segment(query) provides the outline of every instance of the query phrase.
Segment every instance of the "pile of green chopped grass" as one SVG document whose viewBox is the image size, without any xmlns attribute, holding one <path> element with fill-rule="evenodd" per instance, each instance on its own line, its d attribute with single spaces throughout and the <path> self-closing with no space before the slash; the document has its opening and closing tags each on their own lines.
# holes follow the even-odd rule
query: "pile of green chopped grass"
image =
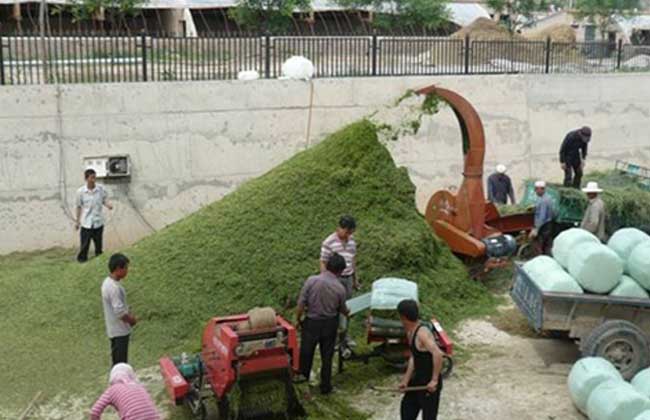
<svg viewBox="0 0 650 420">
<path fill-rule="evenodd" d="M 133 334 L 129 359 L 138 369 L 154 365 L 161 356 L 199 349 L 203 327 L 211 316 L 242 313 L 255 306 L 272 306 L 293 320 L 291 308 L 306 277 L 317 272 L 320 243 L 333 230 L 340 214 L 353 214 L 358 222 L 358 271 L 365 290 L 376 279 L 383 276 L 404 277 L 418 282 L 424 317 L 434 313 L 448 329 L 463 318 L 489 312 L 496 302 L 483 286 L 469 279 L 465 268 L 433 234 L 415 207 L 414 188 L 405 169 L 396 167 L 387 149 L 377 140 L 375 125 L 363 120 L 345 128 L 213 204 L 123 250 L 132 262 L 125 284 L 130 305 L 140 321 Z M 109 345 L 105 336 L 99 287 L 106 274 L 107 255 L 81 265 L 70 263 L 34 266 L 21 272 L 0 271 L 3 292 L 0 296 L 0 341 L 4 350 L 0 365 L 6 387 L 0 398 L 0 407 L 23 408 L 37 391 L 43 391 L 45 400 L 59 392 L 98 392 L 104 385 L 109 363 Z M 313 417 L 328 416 L 319 402 L 309 403 Z M 364 368 L 352 369 L 346 375 L 363 374 Z"/>
</svg>

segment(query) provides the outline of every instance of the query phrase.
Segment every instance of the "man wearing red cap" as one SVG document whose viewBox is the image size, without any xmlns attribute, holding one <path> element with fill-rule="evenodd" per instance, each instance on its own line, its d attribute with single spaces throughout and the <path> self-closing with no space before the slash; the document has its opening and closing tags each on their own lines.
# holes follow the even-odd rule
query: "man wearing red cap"
<svg viewBox="0 0 650 420">
<path fill-rule="evenodd" d="M 564 182 L 564 187 L 573 187 L 579 189 L 581 185 L 581 180 L 587 155 L 588 144 L 591 138 L 592 131 L 590 127 L 585 126 L 579 129 L 569 132 L 566 136 L 561 146 L 559 154 L 559 158 L 561 166 L 565 173 Z"/>
</svg>

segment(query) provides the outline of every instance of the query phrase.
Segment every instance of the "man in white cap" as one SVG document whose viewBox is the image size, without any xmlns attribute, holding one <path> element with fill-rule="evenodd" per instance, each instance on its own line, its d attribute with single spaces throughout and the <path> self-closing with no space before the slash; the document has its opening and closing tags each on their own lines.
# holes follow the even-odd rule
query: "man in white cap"
<svg viewBox="0 0 650 420">
<path fill-rule="evenodd" d="M 534 226 L 529 235 L 532 240 L 539 236 L 539 242 L 542 253 L 547 254 L 550 250 L 553 229 L 547 226 L 546 228 L 542 229 L 546 224 L 553 222 L 554 216 L 554 206 L 552 200 L 546 193 L 546 183 L 541 180 L 535 181 L 535 192 L 538 198 L 535 205 Z"/>
<path fill-rule="evenodd" d="M 507 204 L 508 198 L 509 197 L 513 205 L 516 203 L 512 183 L 510 177 L 506 174 L 507 170 L 506 166 L 500 163 L 496 168 L 496 172 L 489 176 L 487 182 L 488 201 L 489 201 L 495 204 L 503 205 Z"/>
<path fill-rule="evenodd" d="M 605 205 L 599 195 L 603 190 L 599 186 L 597 182 L 588 182 L 585 188 L 581 190 L 586 193 L 589 200 L 589 202 L 582 221 L 580 227 L 592 233 L 602 241 L 606 241 L 605 224 L 606 214 Z"/>
</svg>

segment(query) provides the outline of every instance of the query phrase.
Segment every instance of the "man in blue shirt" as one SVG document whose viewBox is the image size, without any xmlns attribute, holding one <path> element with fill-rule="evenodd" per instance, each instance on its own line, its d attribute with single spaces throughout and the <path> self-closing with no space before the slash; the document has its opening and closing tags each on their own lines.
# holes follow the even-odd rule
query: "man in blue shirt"
<svg viewBox="0 0 650 420">
<path fill-rule="evenodd" d="M 531 239 L 539 238 L 538 239 L 542 252 L 546 254 L 550 249 L 552 242 L 552 236 L 553 230 L 550 224 L 554 218 L 554 206 L 551 198 L 546 193 L 546 183 L 542 180 L 535 182 L 535 192 L 537 196 L 537 199 L 535 207 L 534 226 L 529 235 Z"/>
</svg>

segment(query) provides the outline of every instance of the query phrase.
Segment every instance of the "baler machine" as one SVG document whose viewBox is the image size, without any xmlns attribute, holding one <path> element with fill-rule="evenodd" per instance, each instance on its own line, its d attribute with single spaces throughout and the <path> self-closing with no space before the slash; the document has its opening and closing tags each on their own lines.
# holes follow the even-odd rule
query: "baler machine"
<svg viewBox="0 0 650 420">
<path fill-rule="evenodd" d="M 293 372 L 298 369 L 299 351 L 295 327 L 283 318 L 274 314 L 275 321 L 261 327 L 241 328 L 242 324 L 250 321 L 248 314 L 211 318 L 204 330 L 201 353 L 191 355 L 184 354 L 178 357 L 160 359 L 160 368 L 169 396 L 176 405 L 187 404 L 197 418 L 203 419 L 207 417 L 206 401 L 211 398 L 216 399 L 220 420 L 289 418 L 304 416 L 304 410 L 296 398 L 292 382 Z M 236 392 L 238 400 L 236 404 L 231 404 L 230 394 Z"/>
</svg>

